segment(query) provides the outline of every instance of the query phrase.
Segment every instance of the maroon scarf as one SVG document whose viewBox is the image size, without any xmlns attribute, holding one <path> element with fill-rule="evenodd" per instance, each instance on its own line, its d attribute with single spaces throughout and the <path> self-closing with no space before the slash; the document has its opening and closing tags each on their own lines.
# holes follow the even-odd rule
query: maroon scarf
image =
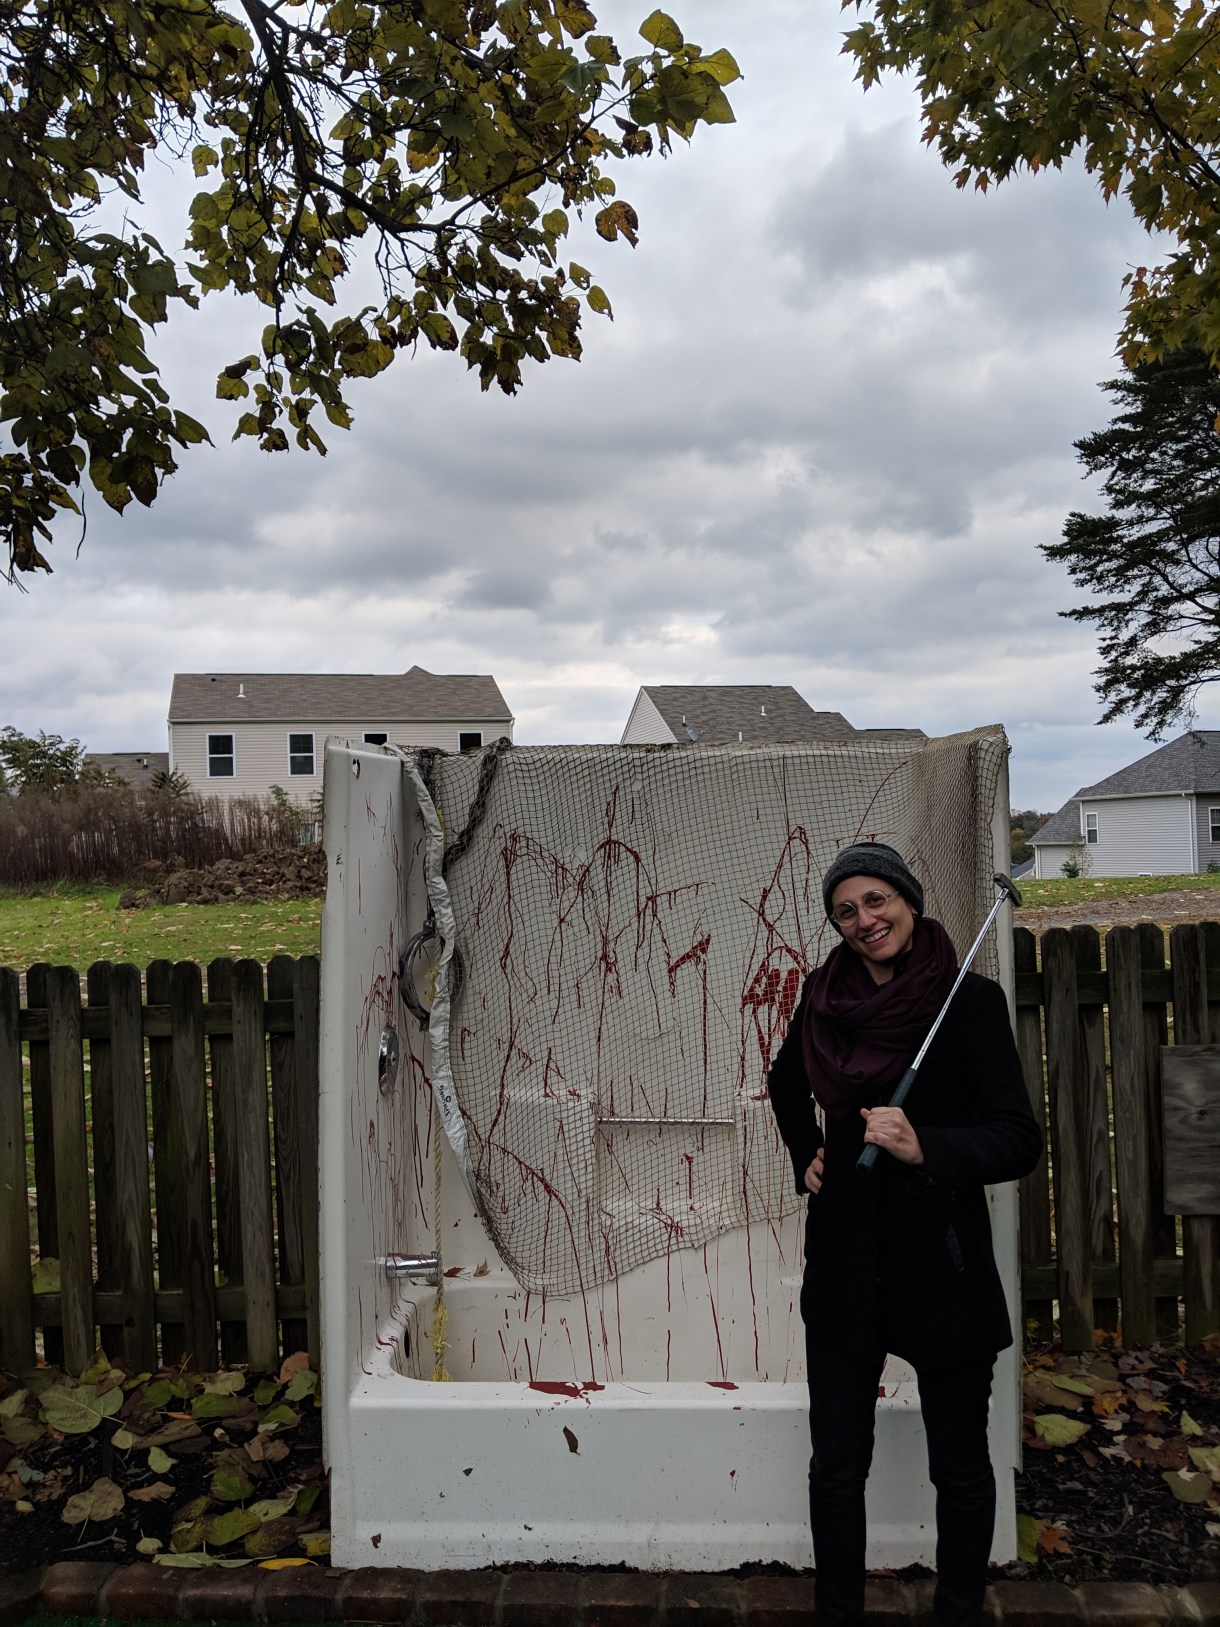
<svg viewBox="0 0 1220 1627">
<path fill-rule="evenodd" d="M 938 921 L 918 918 L 909 951 L 898 958 L 893 978 L 885 984 L 875 984 L 862 957 L 845 943 L 838 944 L 812 975 L 803 1028 L 804 1062 L 813 1097 L 830 1116 L 843 1118 L 886 1098 L 916 1054 L 953 985 L 959 966 L 952 941 Z"/>
</svg>

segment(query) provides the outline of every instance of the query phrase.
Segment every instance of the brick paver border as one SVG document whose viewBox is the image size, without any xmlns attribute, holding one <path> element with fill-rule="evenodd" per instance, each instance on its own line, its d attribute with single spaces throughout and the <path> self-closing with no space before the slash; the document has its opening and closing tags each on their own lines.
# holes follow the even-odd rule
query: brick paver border
<svg viewBox="0 0 1220 1627">
<path fill-rule="evenodd" d="M 373 1568 L 342 1570 L 312 1566 L 283 1569 L 175 1569 L 148 1564 L 120 1565 L 64 1562 L 0 1581 L 0 1627 L 16 1627 L 33 1617 L 75 1617 L 116 1621 L 401 1624 L 405 1627 L 810 1627 L 812 1579 L 794 1575 L 750 1577 L 610 1571 L 422 1571 Z M 987 1590 L 988 1627 L 1220 1627 L 1220 1580 L 1179 1587 L 1093 1581 L 1074 1588 L 1039 1581 L 1000 1581 Z M 899 1627 L 929 1621 L 932 1584 L 874 1577 L 867 1586 L 868 1627 Z"/>
</svg>

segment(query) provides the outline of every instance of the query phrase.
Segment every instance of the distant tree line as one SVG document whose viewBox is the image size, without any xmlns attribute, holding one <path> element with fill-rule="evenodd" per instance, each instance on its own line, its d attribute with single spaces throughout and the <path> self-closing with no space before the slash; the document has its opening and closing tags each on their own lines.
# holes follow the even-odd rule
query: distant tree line
<svg viewBox="0 0 1220 1627">
<path fill-rule="evenodd" d="M 1030 809 L 1024 810 L 1010 810 L 1010 828 L 1011 862 L 1014 866 L 1025 862 L 1033 857 L 1033 850 L 1030 844 L 1030 839 L 1052 815 Z"/>
<path fill-rule="evenodd" d="M 23 887 L 62 881 L 123 883 L 134 879 L 151 862 L 195 870 L 224 859 L 264 849 L 299 845 L 316 814 L 303 811 L 284 796 L 233 798 L 199 797 L 183 774 L 162 770 L 145 786 L 133 786 L 119 774 L 92 762 L 80 741 L 42 732 L 30 737 L 9 726 L 0 731 L 0 794 L 0 832 L 0 885 Z"/>
</svg>

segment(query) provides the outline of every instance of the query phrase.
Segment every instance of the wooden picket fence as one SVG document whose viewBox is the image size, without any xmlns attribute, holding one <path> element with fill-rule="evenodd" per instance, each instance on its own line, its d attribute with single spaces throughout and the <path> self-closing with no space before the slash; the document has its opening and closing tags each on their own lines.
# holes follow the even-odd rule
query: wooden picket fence
<svg viewBox="0 0 1220 1627">
<path fill-rule="evenodd" d="M 317 1130 L 319 967 L 317 958 L 216 961 L 204 973 L 192 962 L 93 966 L 84 1003 L 77 970 L 36 965 L 24 977 L 0 967 L 0 1367 L 20 1370 L 34 1359 L 40 1334 L 44 1356 L 80 1371 L 98 1345 L 138 1370 L 186 1359 L 199 1369 L 239 1360 L 265 1371 L 295 1348 L 318 1360 Z M 1182 925 L 1166 937 L 1154 923 L 1114 928 L 1102 939 L 1093 927 L 1015 932 L 1017 1038 L 1032 1100 L 1046 1132 L 1049 1156 L 1021 1185 L 1021 1249 L 1026 1317 L 1045 1331 L 1056 1317 L 1067 1348 L 1091 1348 L 1096 1328 L 1117 1330 L 1131 1347 L 1184 1336 L 1191 1344 L 1220 1329 L 1220 1216 L 1172 1217 L 1163 1213 L 1160 1077 L 1162 1045 L 1220 1043 L 1220 924 Z M 33 1246 L 42 1261 L 58 1260 L 59 1288 L 31 1280 Z"/>
<path fill-rule="evenodd" d="M 1049 929 L 1038 944 L 1028 928 L 1015 930 L 1017 1040 L 1032 1099 L 1045 1129 L 1050 1156 L 1021 1186 L 1021 1247 L 1025 1312 L 1038 1327 L 1048 1329 L 1056 1309 L 1065 1348 L 1092 1348 L 1095 1328 L 1117 1330 L 1128 1347 L 1142 1347 L 1159 1338 L 1195 1343 L 1220 1330 L 1220 1216 L 1176 1216 L 1164 1214 L 1160 1051 L 1167 1043 L 1205 1045 L 1220 1041 L 1220 923 L 1181 924 L 1170 931 L 1168 960 L 1164 932 L 1153 922 L 1112 928 L 1103 939 L 1092 926 Z"/>
<path fill-rule="evenodd" d="M 317 957 L 276 957 L 264 968 L 258 961 L 217 959 L 204 972 L 193 962 L 154 961 L 143 978 L 136 966 L 100 963 L 88 970 L 85 1003 L 77 970 L 39 964 L 23 980 L 12 968 L 0 968 L 0 1366 L 20 1372 L 34 1361 L 38 1329 L 46 1358 L 82 1371 L 98 1345 L 136 1371 L 185 1360 L 199 1371 L 242 1360 L 261 1372 L 277 1368 L 282 1355 L 301 1348 L 318 1360 L 317 1124 L 319 972 Z M 33 1244 L 42 1262 L 58 1261 L 59 1287 L 31 1278 Z"/>
</svg>

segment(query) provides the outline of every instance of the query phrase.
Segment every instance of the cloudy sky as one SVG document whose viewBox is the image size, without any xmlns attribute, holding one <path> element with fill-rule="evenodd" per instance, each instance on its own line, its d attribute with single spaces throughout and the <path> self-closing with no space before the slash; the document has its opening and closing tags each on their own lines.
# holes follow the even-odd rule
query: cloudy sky
<svg viewBox="0 0 1220 1627">
<path fill-rule="evenodd" d="M 985 196 L 960 193 L 919 139 L 914 96 L 899 82 L 863 94 L 837 50 L 845 23 L 830 0 L 674 0 L 676 18 L 704 48 L 730 47 L 746 75 L 731 91 L 739 123 L 699 133 L 690 150 L 618 171 L 619 187 L 641 216 L 640 247 L 601 244 L 589 225 L 570 248 L 611 294 L 616 320 L 588 318 L 584 362 L 535 368 L 517 399 L 483 394 L 455 357 L 422 353 L 355 393 L 355 429 L 333 432 L 327 459 L 230 444 L 231 408 L 210 398 L 217 365 L 254 346 L 264 316 L 213 297 L 158 350 L 166 383 L 212 430 L 215 447 L 194 449 L 153 509 L 117 518 L 94 499 L 84 542 L 67 526 L 52 551 L 55 574 L 0 593 L 1 722 L 80 738 L 93 750 L 162 749 L 174 670 L 493 672 L 515 716 L 518 742 L 617 741 L 640 683 L 792 683 L 815 708 L 840 710 L 856 726 L 918 725 L 932 735 L 998 721 L 1010 732 L 1012 802 L 1052 810 L 1073 791 L 1152 749 L 1128 726 L 1096 727 L 1094 635 L 1055 614 L 1075 601 L 1070 580 L 1038 553 L 1071 508 L 1096 505 L 1071 443 L 1107 422 L 1123 271 L 1150 251 L 1121 206 L 1105 207 L 1083 173 L 1030 177 Z M 191 183 L 164 173 L 157 179 L 154 227 L 176 244 Z M 618 0 L 595 9 L 622 40 L 650 6 Z M 1204 696 L 1199 722 L 1220 725 L 1220 708 Z"/>
</svg>

